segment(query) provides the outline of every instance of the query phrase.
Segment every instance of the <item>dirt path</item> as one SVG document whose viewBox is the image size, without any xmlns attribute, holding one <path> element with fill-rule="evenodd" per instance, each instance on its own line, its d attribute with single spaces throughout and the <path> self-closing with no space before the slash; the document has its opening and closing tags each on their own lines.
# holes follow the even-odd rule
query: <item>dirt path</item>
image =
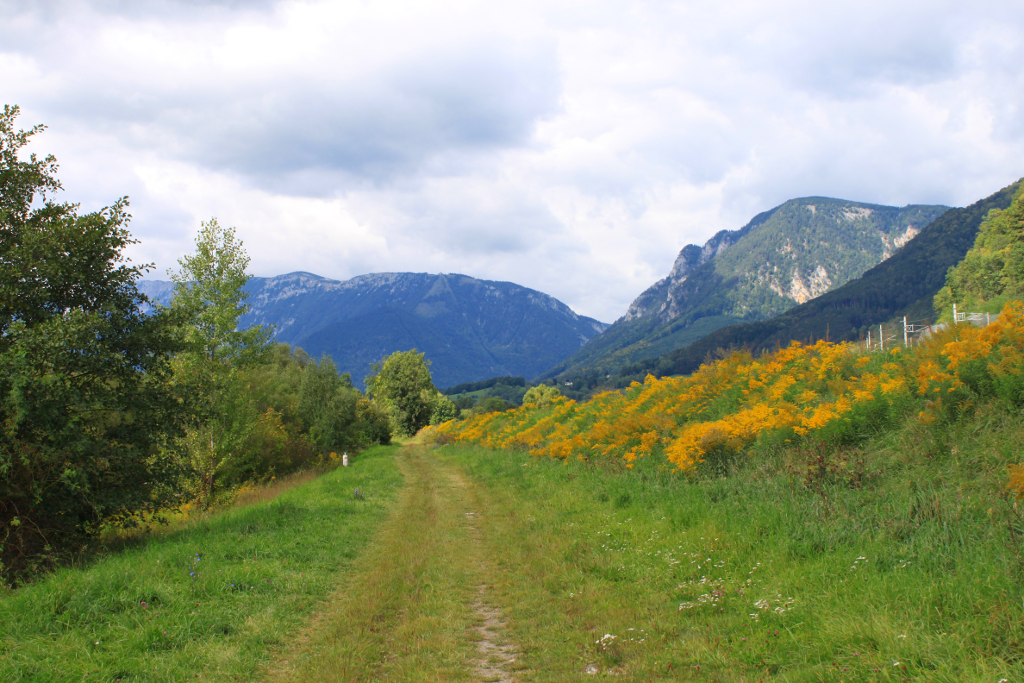
<svg viewBox="0 0 1024 683">
<path fill-rule="evenodd" d="M 507 640 L 504 615 L 492 596 L 493 568 L 485 552 L 483 539 L 486 504 L 473 484 L 454 467 L 440 462 L 423 446 L 409 444 L 397 456 L 406 481 L 396 509 L 369 552 L 356 562 L 351 573 L 341 579 L 338 591 L 301 636 L 268 671 L 269 681 L 515 681 L 517 649 Z"/>
</svg>

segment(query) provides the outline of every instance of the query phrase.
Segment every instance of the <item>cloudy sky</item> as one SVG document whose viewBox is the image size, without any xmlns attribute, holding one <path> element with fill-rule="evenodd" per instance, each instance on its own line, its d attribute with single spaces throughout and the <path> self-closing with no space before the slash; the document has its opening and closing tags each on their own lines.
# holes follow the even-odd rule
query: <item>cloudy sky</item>
<svg viewBox="0 0 1024 683">
<path fill-rule="evenodd" d="M 1014 0 L 975 3 L 901 0 L 842 2 L 552 2 L 308 2 L 241 0 L 0 0 L 0 92 L 3 102 L 22 106 L 21 127 L 47 123 L 33 149 L 57 155 L 66 198 L 92 211 L 128 194 L 132 204 L 135 261 L 156 262 L 159 279 L 191 246 L 200 221 L 214 217 L 237 228 L 252 259 L 252 274 L 268 276 L 302 269 L 336 279 L 380 271 L 455 272 L 518 283 L 552 294 L 582 313 L 612 322 L 642 290 L 667 273 L 678 251 L 796 196 L 823 195 L 883 204 L 934 203 L 966 205 L 1024 176 L 1024 3 Z"/>
</svg>

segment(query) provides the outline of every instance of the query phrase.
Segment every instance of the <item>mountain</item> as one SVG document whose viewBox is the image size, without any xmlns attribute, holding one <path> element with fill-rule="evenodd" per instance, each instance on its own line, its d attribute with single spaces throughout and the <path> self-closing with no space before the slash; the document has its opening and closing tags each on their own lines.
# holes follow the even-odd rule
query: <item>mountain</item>
<svg viewBox="0 0 1024 683">
<path fill-rule="evenodd" d="M 269 278 L 252 278 L 246 287 L 251 311 L 240 320 L 240 325 L 274 324 L 277 340 L 301 347 L 314 358 L 326 352 L 360 387 L 372 364 L 395 351 L 416 349 L 427 354 L 436 386 L 442 387 L 503 375 L 532 377 L 576 351 L 584 342 L 606 330 L 608 324 L 575 314 L 568 306 L 548 295 L 512 283 L 481 280 L 458 274 L 376 273 L 338 282 L 302 271 Z M 163 302 L 169 301 L 171 283 L 155 280 L 140 281 L 140 290 Z"/>
<path fill-rule="evenodd" d="M 807 342 L 829 337 L 832 341 L 861 339 L 869 327 L 906 316 L 911 320 L 934 320 L 933 297 L 945 285 L 947 271 L 962 261 L 974 243 L 981 224 L 993 209 L 1003 210 L 1010 206 L 1015 194 L 1024 182 L 1024 178 L 965 208 L 952 208 L 922 230 L 920 234 L 890 258 L 866 272 L 862 276 L 769 320 L 721 328 L 688 346 L 654 358 L 647 359 L 620 368 L 621 382 L 650 373 L 660 375 L 690 374 L 719 349 L 744 347 L 755 353 L 797 340 Z"/>
<path fill-rule="evenodd" d="M 917 204 L 901 208 L 819 197 L 794 199 L 758 215 L 737 231 L 721 231 L 702 246 L 688 245 L 681 250 L 669 275 L 643 292 L 605 333 L 591 340 L 568 359 L 544 373 L 543 377 L 574 376 L 591 370 L 608 373 L 638 359 L 654 357 L 685 346 L 717 330 L 736 323 L 769 319 L 846 283 L 896 253 L 949 207 Z"/>
</svg>

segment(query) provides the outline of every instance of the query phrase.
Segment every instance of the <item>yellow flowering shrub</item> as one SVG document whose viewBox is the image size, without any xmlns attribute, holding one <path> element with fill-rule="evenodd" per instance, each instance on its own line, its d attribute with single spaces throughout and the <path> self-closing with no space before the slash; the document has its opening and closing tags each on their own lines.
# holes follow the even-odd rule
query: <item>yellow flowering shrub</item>
<svg viewBox="0 0 1024 683">
<path fill-rule="evenodd" d="M 861 427 L 877 426 L 878 421 L 917 412 L 920 423 L 929 424 L 942 417 L 943 411 L 986 387 L 1010 400 L 1024 403 L 1024 306 L 1018 302 L 1007 305 L 999 319 L 984 329 L 962 324 L 911 349 L 894 349 L 887 353 L 862 353 L 855 344 L 820 341 L 810 346 L 796 342 L 757 358 L 741 351 L 702 366 L 691 377 L 648 378 L 623 390 L 602 393 L 583 404 L 559 396 L 547 405 L 528 405 L 501 413 L 494 413 L 432 427 L 429 435 L 439 442 L 473 443 L 492 448 L 520 448 L 538 457 L 575 458 L 589 461 L 615 459 L 630 467 L 643 458 L 659 455 L 679 471 L 690 471 L 716 451 L 741 452 L 763 436 L 774 435 L 784 438 L 854 438 Z M 1024 471 L 1018 475 L 1024 492 Z"/>
</svg>

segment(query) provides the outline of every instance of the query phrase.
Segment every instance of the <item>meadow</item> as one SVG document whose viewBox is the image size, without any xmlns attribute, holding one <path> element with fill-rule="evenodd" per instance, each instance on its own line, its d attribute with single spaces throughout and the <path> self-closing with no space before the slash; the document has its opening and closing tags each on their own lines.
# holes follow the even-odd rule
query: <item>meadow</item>
<svg viewBox="0 0 1024 683">
<path fill-rule="evenodd" d="M 271 664 L 288 636 L 304 625 L 338 584 L 340 575 L 364 549 L 391 508 L 403 482 L 393 458 L 396 447 L 375 447 L 357 457 L 358 467 L 340 468 L 274 498 L 134 539 L 128 546 L 83 566 L 69 566 L 0 598 L 0 679 L 5 683 L 36 681 L 119 681 L 248 680 Z"/>
</svg>

